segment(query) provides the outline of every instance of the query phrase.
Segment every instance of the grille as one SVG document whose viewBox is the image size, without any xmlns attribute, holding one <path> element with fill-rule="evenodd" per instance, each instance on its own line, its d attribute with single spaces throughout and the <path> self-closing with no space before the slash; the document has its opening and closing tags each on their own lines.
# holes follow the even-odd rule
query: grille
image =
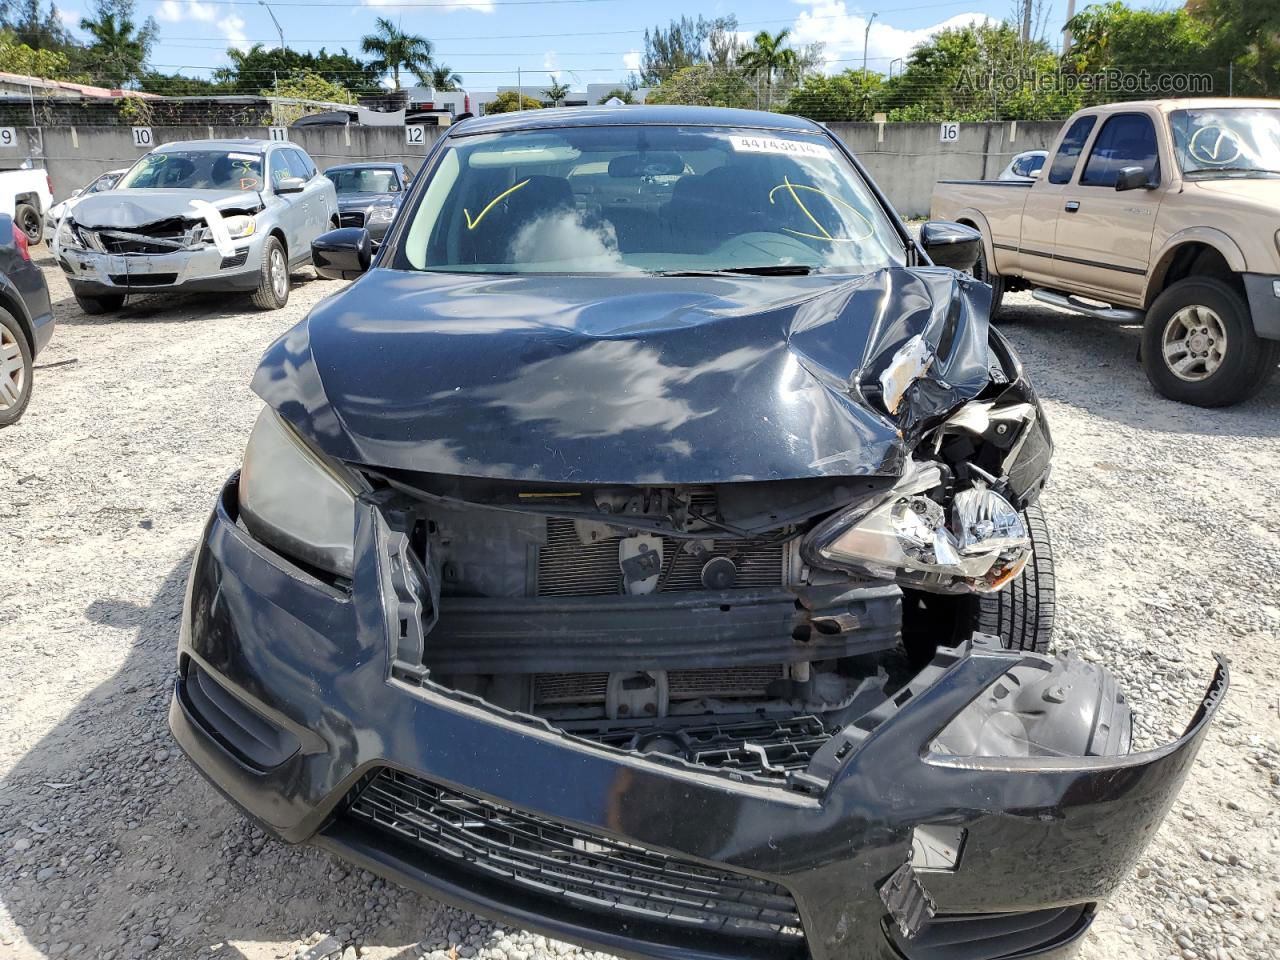
<svg viewBox="0 0 1280 960">
<path fill-rule="evenodd" d="M 586 545 L 580 541 L 573 521 L 559 518 L 549 518 L 547 530 L 547 543 L 538 553 L 538 596 L 595 596 L 623 593 L 618 547 L 621 537 L 610 537 Z M 735 588 L 776 586 L 783 582 L 784 547 L 781 543 L 756 540 L 713 540 L 710 552 L 698 556 L 681 550 L 685 541 L 663 536 L 664 592 L 702 590 L 701 571 L 704 564 L 714 556 L 730 557 L 737 566 Z"/>
<path fill-rule="evenodd" d="M 362 227 L 365 223 L 365 212 L 348 212 L 339 214 L 339 222 L 341 227 Z"/>
<path fill-rule="evenodd" d="M 177 278 L 177 273 L 151 273 L 149 274 L 121 274 L 109 275 L 111 282 L 118 286 L 140 287 L 151 286 L 164 286 L 173 284 Z"/>
<path fill-rule="evenodd" d="M 803 942 L 795 904 L 788 891 L 771 882 L 710 867 L 599 836 L 435 784 L 398 771 L 383 769 L 358 792 L 346 814 L 390 832 L 427 854 L 448 861 L 460 871 L 470 871 L 519 889 L 523 896 L 553 897 L 564 905 L 608 914 L 608 923 L 615 926 L 620 915 L 699 932 L 708 931 L 799 946 Z"/>
<path fill-rule="evenodd" d="M 723 723 L 710 722 L 679 727 L 634 729 L 598 727 L 594 729 L 566 724 L 566 728 L 578 736 L 621 749 L 673 754 L 701 766 L 726 768 L 767 777 L 784 777 L 787 772 L 807 768 L 814 754 L 831 736 L 818 718 L 807 715 L 779 720 L 765 718 Z"/>
<path fill-rule="evenodd" d="M 246 248 L 231 256 L 222 258 L 220 265 L 220 269 L 226 269 L 234 267 L 243 266 L 247 262 L 248 248 Z"/>
<path fill-rule="evenodd" d="M 151 255 L 173 254 L 177 249 L 172 243 L 185 243 L 187 239 L 186 229 L 158 230 L 150 234 L 158 240 L 171 242 L 148 243 L 144 237 L 120 237 L 105 231 L 82 231 L 96 239 L 103 252 L 114 254 L 133 253 Z M 90 239 L 91 247 L 94 242 Z"/>
<path fill-rule="evenodd" d="M 667 671 L 668 697 L 684 700 L 706 697 L 762 696 L 770 683 L 783 677 L 783 667 L 779 664 L 723 668 L 703 668 Z M 604 672 L 591 673 L 537 674 L 534 683 L 534 703 L 540 705 L 559 703 L 588 703 L 605 701 L 609 674 Z"/>
</svg>

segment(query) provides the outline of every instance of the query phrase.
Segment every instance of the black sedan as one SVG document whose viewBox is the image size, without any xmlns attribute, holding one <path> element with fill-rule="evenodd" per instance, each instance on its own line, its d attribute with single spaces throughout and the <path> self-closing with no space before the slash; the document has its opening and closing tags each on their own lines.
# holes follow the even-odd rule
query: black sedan
<svg viewBox="0 0 1280 960">
<path fill-rule="evenodd" d="M 365 227 L 375 248 L 380 244 L 397 212 L 411 177 L 405 164 L 369 162 L 348 164 L 327 168 L 325 174 L 334 184 L 337 191 L 341 227 Z"/>
<path fill-rule="evenodd" d="M 1145 847 L 1180 787 L 1228 684 L 1221 664 L 1184 736 L 1154 751 L 1132 753 L 1130 709 L 1105 668 L 1050 655 L 1052 560 L 1040 499 L 1052 448 L 1044 413 L 1014 350 L 988 323 L 991 289 L 962 272 L 977 260 L 979 235 L 955 224 L 927 223 L 916 243 L 848 149 L 818 124 L 769 113 L 697 108 L 539 110 L 457 123 L 436 145 L 372 267 L 367 231 L 339 228 L 314 242 L 314 263 L 324 276 L 359 278 L 269 348 L 252 383 L 265 405 L 196 551 L 183 618 L 170 727 L 186 754 L 240 809 L 285 841 L 308 841 L 450 903 L 613 954 L 659 958 L 1065 958 Z"/>
<path fill-rule="evenodd" d="M 32 260 L 26 234 L 17 228 L 10 217 L 0 214 L 0 428 L 16 423 L 26 409 L 32 392 L 34 360 L 51 339 L 55 321 L 48 290 L 42 271 Z"/>
</svg>

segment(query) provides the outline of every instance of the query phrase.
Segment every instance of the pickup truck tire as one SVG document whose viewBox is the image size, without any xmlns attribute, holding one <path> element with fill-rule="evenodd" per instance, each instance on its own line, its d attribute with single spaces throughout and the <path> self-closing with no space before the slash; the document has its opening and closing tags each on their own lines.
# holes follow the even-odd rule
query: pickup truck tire
<svg viewBox="0 0 1280 960">
<path fill-rule="evenodd" d="M 1147 377 L 1158 392 L 1170 399 L 1202 407 L 1220 407 L 1240 402 L 1259 392 L 1280 364 L 1280 341 L 1264 340 L 1256 335 L 1247 304 L 1228 283 L 1209 277 L 1191 277 L 1172 284 L 1156 298 L 1145 318 L 1142 346 L 1142 361 Z"/>
<path fill-rule="evenodd" d="M 74 297 L 81 310 L 86 314 L 94 316 L 107 314 L 119 310 L 124 304 L 126 295 L 118 294 L 103 296 L 87 296 L 75 292 Z"/>
<path fill-rule="evenodd" d="M 30 245 L 35 245 L 40 243 L 43 237 L 43 222 L 39 212 L 33 205 L 26 203 L 18 203 L 15 208 L 14 221 L 20 230 L 25 234 Z"/>
<path fill-rule="evenodd" d="M 6 311 L 0 309 L 0 427 L 11 425 L 21 417 L 29 401 L 32 389 L 33 363 L 31 348 L 25 334 L 15 318 Z"/>
<path fill-rule="evenodd" d="M 290 292 L 290 278 L 288 260 L 283 246 L 276 237 L 270 235 L 265 242 L 262 253 L 259 284 L 252 296 L 253 304 L 262 309 L 280 309 L 287 304 Z"/>
<path fill-rule="evenodd" d="M 1023 518 L 1032 542 L 1032 555 L 1021 574 L 1001 591 L 985 594 L 942 595 L 903 589 L 903 643 L 911 663 L 922 665 L 931 660 L 939 645 L 955 646 L 976 631 L 997 636 L 1007 649 L 1044 652 L 1049 648 L 1053 634 L 1056 605 L 1056 585 L 1053 552 L 1047 522 L 1038 502 L 1025 507 Z"/>
<path fill-rule="evenodd" d="M 991 320 L 1001 319 L 1001 310 L 1004 291 L 1004 282 L 1002 277 L 991 273 L 985 259 L 985 253 L 980 249 L 978 259 L 971 272 L 974 278 L 990 285 L 992 290 Z"/>
</svg>

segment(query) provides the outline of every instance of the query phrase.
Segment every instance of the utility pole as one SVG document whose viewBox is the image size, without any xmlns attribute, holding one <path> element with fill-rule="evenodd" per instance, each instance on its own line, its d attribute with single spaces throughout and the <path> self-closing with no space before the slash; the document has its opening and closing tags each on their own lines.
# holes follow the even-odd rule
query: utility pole
<svg viewBox="0 0 1280 960">
<path fill-rule="evenodd" d="M 1021 41 L 1024 47 L 1029 43 L 1032 14 L 1032 4 L 1033 0 L 1024 0 L 1023 5 L 1021 32 Z"/>
<path fill-rule="evenodd" d="M 521 68 L 517 67 L 517 91 L 516 95 L 518 111 L 523 111 L 522 77 Z"/>
<path fill-rule="evenodd" d="M 879 14 L 872 13 L 866 24 L 864 32 L 864 52 L 862 68 L 863 80 L 865 81 L 867 66 L 867 60 L 869 37 L 869 33 L 873 22 Z"/>
<path fill-rule="evenodd" d="M 259 5 L 264 7 L 267 11 L 277 31 L 282 49 L 287 49 L 282 28 L 279 22 L 271 8 L 266 2 L 266 0 L 258 0 Z"/>
<path fill-rule="evenodd" d="M 1064 57 L 1069 54 L 1071 49 L 1073 40 L 1071 31 L 1068 27 L 1064 26 L 1063 33 L 1063 48 L 1062 53 Z M 1075 17 L 1075 0 L 1068 0 L 1066 19 L 1068 24 Z"/>
</svg>

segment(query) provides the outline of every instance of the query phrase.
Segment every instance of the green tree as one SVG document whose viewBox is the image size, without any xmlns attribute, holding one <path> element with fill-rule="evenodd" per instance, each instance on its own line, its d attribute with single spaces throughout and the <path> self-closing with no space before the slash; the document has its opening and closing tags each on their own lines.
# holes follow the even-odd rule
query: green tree
<svg viewBox="0 0 1280 960">
<path fill-rule="evenodd" d="M 1210 35 L 1209 48 L 1211 57 L 1217 64 L 1230 63 L 1234 68 L 1233 91 L 1238 94 L 1272 97 L 1280 96 L 1280 5 L 1273 0 L 1187 0 L 1187 12 L 1198 22 L 1206 26 Z"/>
<path fill-rule="evenodd" d="M 345 87 L 315 73 L 307 71 L 300 71 L 258 91 L 264 96 L 268 96 L 341 103 L 349 103 L 351 99 L 349 92 Z"/>
<path fill-rule="evenodd" d="M 395 90 L 401 90 L 400 75 L 402 70 L 406 70 L 420 77 L 429 76 L 433 66 L 433 45 L 430 40 L 419 35 L 406 33 L 396 24 L 383 17 L 377 17 L 375 33 L 363 37 L 361 43 L 362 51 L 374 57 L 372 64 L 382 74 L 390 72 Z"/>
<path fill-rule="evenodd" d="M 381 88 L 379 82 L 383 72 L 366 61 L 351 56 L 345 48 L 334 54 L 323 48 L 316 52 L 301 52 L 288 48 L 266 48 L 260 43 L 246 49 L 232 48 L 227 49 L 228 65 L 213 71 L 213 81 L 229 91 L 251 95 L 262 88 L 299 73 L 311 73 L 337 84 L 356 95 L 378 92 Z"/>
<path fill-rule="evenodd" d="M 121 87 L 138 82 L 144 71 L 144 67 L 156 38 L 158 28 L 154 19 L 149 16 L 139 27 L 134 18 L 134 0 L 96 0 L 91 17 L 81 18 L 79 25 L 91 38 L 84 51 L 83 64 L 95 81 L 114 87 Z"/>
<path fill-rule="evenodd" d="M 1072 34 L 1072 46 L 1069 56 L 1070 65 L 1079 73 L 1092 73 L 1107 69 L 1118 69 L 1125 72 L 1149 71 L 1154 75 L 1211 68 L 1211 29 L 1209 23 L 1193 16 L 1185 10 L 1136 10 L 1114 1 L 1089 6 L 1075 16 L 1067 25 Z"/>
<path fill-rule="evenodd" d="M 559 82 L 555 76 L 551 76 L 551 83 L 547 89 L 543 91 L 544 96 L 551 101 L 553 106 L 559 106 L 561 102 L 566 98 L 570 91 L 569 85 Z"/>
<path fill-rule="evenodd" d="M 699 15 L 696 20 L 686 16 L 670 22 L 667 27 L 656 27 L 651 31 L 645 30 L 645 48 L 641 60 L 640 79 L 641 85 L 654 86 L 659 85 L 684 68 L 710 62 L 722 67 L 731 66 L 738 50 L 736 17 L 730 16 L 709 19 Z"/>
<path fill-rule="evenodd" d="M 49 50 L 67 55 L 78 46 L 64 24 L 56 6 L 51 4 L 46 11 L 41 5 L 41 0 L 0 0 L 0 29 L 10 30 L 15 36 L 17 42 L 37 50 Z"/>
<path fill-rule="evenodd" d="M 431 86 L 435 91 L 448 92 L 460 90 L 464 81 L 462 76 L 452 70 L 449 66 L 442 64 L 435 64 L 432 68 L 428 77 L 420 78 Z"/>
<path fill-rule="evenodd" d="M 496 95 L 495 99 L 485 104 L 484 111 L 486 115 L 513 112 L 519 109 L 534 110 L 542 108 L 542 103 L 531 97 L 521 95 L 518 100 L 516 91 L 504 91 Z"/>
<path fill-rule="evenodd" d="M 234 92 L 234 89 L 223 83 L 203 77 L 190 77 L 179 74 L 167 74 L 153 70 L 144 72 L 139 79 L 137 86 L 141 91 L 167 97 L 212 96 Z"/>
<path fill-rule="evenodd" d="M 741 71 L 733 69 L 717 69 L 709 64 L 698 64 L 681 69 L 649 93 L 648 102 L 660 104 L 679 104 L 747 108 L 756 106 L 756 91 Z"/>
<path fill-rule="evenodd" d="M 35 49 L 17 41 L 13 34 L 6 31 L 0 34 L 0 71 L 48 79 L 61 80 L 70 79 L 72 75 L 68 56 L 55 50 Z"/>
<path fill-rule="evenodd" d="M 765 84 L 765 106 L 771 106 L 775 82 L 781 79 L 789 79 L 796 75 L 798 68 L 797 52 L 785 45 L 790 33 L 790 29 L 783 29 L 774 34 L 762 30 L 754 37 L 752 46 L 738 56 L 737 63 L 748 74 L 763 79 Z"/>
<path fill-rule="evenodd" d="M 625 104 L 630 104 L 634 103 L 634 91 L 627 87 L 618 87 L 609 91 L 600 98 L 601 103 L 607 102 L 615 97 L 620 100 Z"/>
<path fill-rule="evenodd" d="M 878 72 L 858 70 L 847 70 L 835 75 L 812 74 L 806 77 L 803 84 L 793 89 L 782 108 L 784 112 L 826 122 L 839 121 L 869 121 L 878 108 L 878 100 L 883 90 L 883 78 Z"/>
</svg>

